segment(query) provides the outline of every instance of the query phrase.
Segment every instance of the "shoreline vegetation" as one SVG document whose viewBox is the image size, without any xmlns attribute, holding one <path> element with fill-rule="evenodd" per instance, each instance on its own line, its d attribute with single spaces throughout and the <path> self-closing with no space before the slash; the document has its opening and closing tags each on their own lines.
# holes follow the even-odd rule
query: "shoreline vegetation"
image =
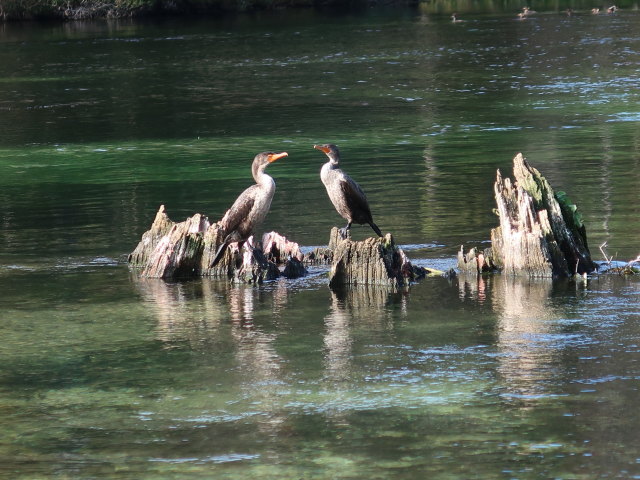
<svg viewBox="0 0 640 480">
<path fill-rule="evenodd" d="M 213 15 L 221 15 L 259 11 L 301 8 L 313 8 L 339 10 L 351 10 L 379 6 L 409 6 L 418 4 L 420 0 L 0 0 L 0 21 L 53 19 L 66 20 L 79 20 L 99 18 L 127 18 L 160 16 Z"/>
<path fill-rule="evenodd" d="M 254 12 L 311 9 L 335 12 L 358 12 L 374 7 L 404 7 L 419 8 L 421 12 L 448 15 L 454 12 L 484 12 L 509 11 L 518 12 L 529 3 L 522 0 L 432 0 L 0 0 L 0 23 L 12 21 L 33 20 L 55 20 L 62 21 L 73 20 L 170 17 L 207 16 L 215 17 Z M 609 5 L 616 4 L 616 9 L 633 10 L 640 10 L 640 0 L 621 0 L 617 2 L 602 3 L 597 0 L 572 0 L 571 5 L 567 4 L 572 12 L 589 13 L 594 6 L 605 12 Z M 555 0 L 535 0 L 534 5 L 538 11 L 556 11 L 566 15 L 567 9 Z"/>
</svg>

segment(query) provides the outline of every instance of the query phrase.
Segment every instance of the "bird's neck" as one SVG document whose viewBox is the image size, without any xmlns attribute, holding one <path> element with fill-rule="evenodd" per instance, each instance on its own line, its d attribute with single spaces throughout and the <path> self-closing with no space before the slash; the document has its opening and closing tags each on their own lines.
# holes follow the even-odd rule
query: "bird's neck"
<svg viewBox="0 0 640 480">
<path fill-rule="evenodd" d="M 265 173 L 265 168 L 257 168 L 253 173 L 253 177 L 255 181 L 259 186 L 269 188 L 273 187 L 275 182 L 272 177 Z"/>
<path fill-rule="evenodd" d="M 328 169 L 335 169 L 339 168 L 339 160 L 332 158 L 330 158 L 328 162 L 326 164 Z"/>
</svg>

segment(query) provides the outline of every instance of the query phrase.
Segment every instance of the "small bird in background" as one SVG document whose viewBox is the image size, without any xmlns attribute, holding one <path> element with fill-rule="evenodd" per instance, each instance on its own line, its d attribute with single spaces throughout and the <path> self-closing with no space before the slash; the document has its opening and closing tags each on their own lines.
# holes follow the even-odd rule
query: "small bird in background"
<svg viewBox="0 0 640 480">
<path fill-rule="evenodd" d="M 314 148 L 325 153 L 329 159 L 321 169 L 320 175 L 329 197 L 336 210 L 348 223 L 340 231 L 341 237 L 346 238 L 353 223 L 360 224 L 368 224 L 380 238 L 384 235 L 374 222 L 366 196 L 360 186 L 340 168 L 340 154 L 337 146 L 333 144 L 325 144 L 323 145 L 314 145 Z"/>
</svg>

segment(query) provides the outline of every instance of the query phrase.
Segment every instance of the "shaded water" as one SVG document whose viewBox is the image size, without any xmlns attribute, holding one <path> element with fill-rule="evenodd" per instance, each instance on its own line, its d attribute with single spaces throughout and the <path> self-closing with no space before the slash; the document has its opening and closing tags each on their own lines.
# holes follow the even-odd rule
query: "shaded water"
<svg viewBox="0 0 640 480">
<path fill-rule="evenodd" d="M 6 478 L 247 478 L 629 478 L 640 475 L 638 392 L 639 285 L 635 278 L 595 277 L 584 283 L 485 279 L 428 279 L 400 293 L 365 288 L 331 292 L 321 270 L 302 280 L 239 288 L 208 279 L 174 283 L 138 278 L 123 263 L 162 203 L 176 221 L 198 211 L 217 219 L 249 181 L 249 161 L 260 150 L 287 150 L 290 156 L 269 168 L 279 186 L 264 230 L 275 229 L 306 246 L 325 244 L 329 227 L 342 222 L 330 206 L 317 176 L 324 156 L 311 148 L 315 142 L 338 143 L 347 169 L 367 190 L 378 225 L 393 233 L 417 263 L 448 269 L 460 244 L 484 243 L 494 225 L 492 186 L 496 168 L 508 171 L 514 153 L 521 150 L 558 190 L 565 190 L 583 213 L 594 257 L 601 259 L 597 246 L 608 241 L 608 254 L 625 261 L 638 255 L 640 163 L 640 17 L 630 4 L 615 16 L 540 14 L 524 21 L 515 20 L 515 11 L 469 15 L 458 25 L 428 11 L 374 12 L 333 17 L 310 12 L 240 17 L 223 21 L 180 21 L 4 25 L 0 38 L 0 300 L 2 343 L 0 347 L 0 475 Z M 353 227 L 357 239 L 369 234 L 364 227 Z"/>
</svg>

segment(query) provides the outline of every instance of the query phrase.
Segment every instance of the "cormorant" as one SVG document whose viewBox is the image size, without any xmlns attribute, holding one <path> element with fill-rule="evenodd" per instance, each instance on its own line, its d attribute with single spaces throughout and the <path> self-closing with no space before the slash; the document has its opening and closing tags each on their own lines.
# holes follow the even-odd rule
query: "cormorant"
<svg viewBox="0 0 640 480">
<path fill-rule="evenodd" d="M 361 188 L 355 181 L 339 168 L 340 158 L 338 146 L 332 144 L 314 145 L 314 148 L 323 151 L 330 160 L 322 166 L 320 175 L 329 197 L 338 213 L 349 223 L 339 231 L 345 239 L 352 224 L 369 224 L 378 236 L 383 237 L 382 233 L 373 220 L 366 196 Z"/>
<path fill-rule="evenodd" d="M 281 153 L 264 152 L 255 156 L 252 165 L 252 174 L 256 184 L 249 187 L 241 193 L 220 222 L 224 232 L 228 232 L 223 242 L 217 250 L 211 266 L 215 266 L 221 259 L 228 245 L 233 242 L 243 243 L 252 235 L 254 230 L 263 222 L 269 210 L 276 187 L 273 178 L 265 173 L 266 167 L 273 162 L 288 155 L 285 151 Z"/>
</svg>

